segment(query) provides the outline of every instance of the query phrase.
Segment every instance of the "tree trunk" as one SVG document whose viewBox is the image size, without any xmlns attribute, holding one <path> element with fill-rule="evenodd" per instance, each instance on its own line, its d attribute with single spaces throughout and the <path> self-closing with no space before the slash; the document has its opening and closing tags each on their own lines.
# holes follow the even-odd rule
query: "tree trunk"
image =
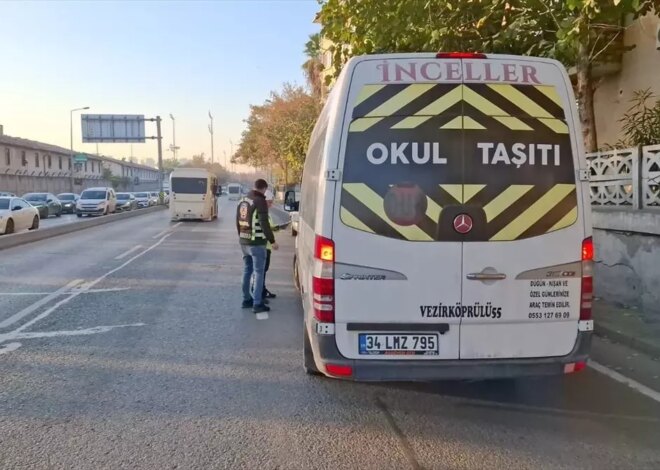
<svg viewBox="0 0 660 470">
<path fill-rule="evenodd" d="M 597 137 L 594 107 L 594 93 L 588 47 L 585 41 L 581 41 L 578 52 L 578 56 L 576 65 L 577 75 L 577 93 L 579 112 L 579 117 L 582 129 L 583 139 L 586 152 L 593 152 L 597 150 Z"/>
</svg>

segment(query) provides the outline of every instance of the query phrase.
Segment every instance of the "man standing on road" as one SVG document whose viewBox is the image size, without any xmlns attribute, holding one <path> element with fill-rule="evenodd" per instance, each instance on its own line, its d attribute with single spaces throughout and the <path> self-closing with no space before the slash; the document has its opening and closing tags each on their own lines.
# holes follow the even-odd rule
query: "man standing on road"
<svg viewBox="0 0 660 470">
<path fill-rule="evenodd" d="M 267 182 L 261 178 L 254 182 L 254 187 L 238 205 L 236 217 L 236 224 L 243 256 L 244 266 L 242 282 L 243 299 L 242 308 L 252 307 L 254 313 L 268 312 L 270 308 L 265 304 L 263 296 L 265 269 L 267 252 L 266 247 L 267 243 L 271 243 L 273 251 L 278 249 L 269 221 L 268 207 L 264 194 L 268 188 Z M 254 283 L 251 282 L 254 275 Z"/>
<path fill-rule="evenodd" d="M 263 298 L 268 299 L 276 298 L 276 294 L 269 291 L 266 285 L 266 279 L 270 264 L 272 247 L 271 243 L 269 242 L 266 247 L 267 249 L 266 258 L 264 279 L 263 294 Z M 272 208 L 274 197 L 273 193 L 269 188 L 265 193 L 265 197 L 269 210 L 269 224 L 273 232 L 278 231 L 278 227 L 274 224 L 271 216 L 270 215 L 270 209 Z"/>
</svg>

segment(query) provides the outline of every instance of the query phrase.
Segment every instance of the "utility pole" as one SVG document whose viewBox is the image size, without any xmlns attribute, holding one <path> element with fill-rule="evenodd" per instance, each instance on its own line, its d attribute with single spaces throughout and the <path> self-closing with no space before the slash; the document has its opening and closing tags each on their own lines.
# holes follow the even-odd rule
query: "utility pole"
<svg viewBox="0 0 660 470">
<path fill-rule="evenodd" d="M 213 121 L 213 117 L 210 111 L 210 109 L 208 114 L 210 119 L 210 123 L 208 127 L 211 137 L 211 164 L 215 163 L 214 162 L 214 134 Z"/>
<path fill-rule="evenodd" d="M 77 108 L 70 110 L 70 163 L 71 167 L 70 176 L 70 192 L 74 193 L 74 171 L 75 165 L 74 161 L 73 140 L 73 113 L 77 111 L 88 110 L 90 106 L 86 106 L 88 107 Z"/>
<path fill-rule="evenodd" d="M 162 146 L 161 123 L 161 117 L 157 115 L 156 119 L 157 127 L 157 133 L 158 155 L 158 169 L 159 195 L 159 199 L 162 199 L 163 189 L 163 169 Z"/>
<path fill-rule="evenodd" d="M 175 128 L 175 119 L 172 113 L 170 113 L 170 117 L 172 121 L 173 137 L 172 149 L 174 161 L 176 162 L 177 160 L 177 151 L 178 149 L 176 145 Z"/>
</svg>

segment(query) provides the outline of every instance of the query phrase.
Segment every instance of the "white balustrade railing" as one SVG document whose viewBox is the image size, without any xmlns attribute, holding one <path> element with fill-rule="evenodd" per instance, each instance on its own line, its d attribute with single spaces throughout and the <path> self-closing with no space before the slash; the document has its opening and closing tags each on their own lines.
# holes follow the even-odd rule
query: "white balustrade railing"
<svg viewBox="0 0 660 470">
<path fill-rule="evenodd" d="M 587 154 L 587 161 L 590 172 L 591 202 L 592 206 L 610 206 L 629 207 L 634 209 L 655 208 L 660 209 L 660 145 L 603 151 Z"/>
</svg>

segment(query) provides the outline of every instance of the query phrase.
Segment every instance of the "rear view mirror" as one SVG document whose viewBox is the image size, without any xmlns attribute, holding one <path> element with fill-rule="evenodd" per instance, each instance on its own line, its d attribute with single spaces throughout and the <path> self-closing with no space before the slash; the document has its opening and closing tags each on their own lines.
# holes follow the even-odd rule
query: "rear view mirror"
<svg viewBox="0 0 660 470">
<path fill-rule="evenodd" d="M 13 211 L 21 210 L 23 208 L 20 206 L 15 206 L 12 208 L 12 212 Z"/>
<path fill-rule="evenodd" d="M 293 212 L 298 211 L 299 203 L 296 199 L 296 192 L 292 190 L 288 190 L 290 191 L 286 191 L 284 199 L 284 207 L 285 211 L 289 212 Z"/>
<path fill-rule="evenodd" d="M 52 203 L 53 201 L 53 199 L 47 199 L 46 203 L 47 202 L 48 203 Z"/>
</svg>

